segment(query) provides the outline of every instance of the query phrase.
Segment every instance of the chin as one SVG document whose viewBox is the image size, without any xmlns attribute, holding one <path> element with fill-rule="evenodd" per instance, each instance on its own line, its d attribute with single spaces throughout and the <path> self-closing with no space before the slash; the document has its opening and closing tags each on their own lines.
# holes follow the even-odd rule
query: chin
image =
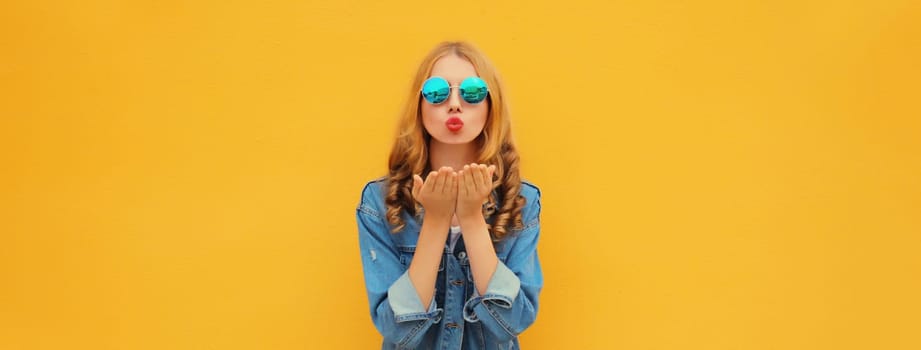
<svg viewBox="0 0 921 350">
<path fill-rule="evenodd" d="M 437 141 L 444 144 L 466 144 L 471 142 L 476 139 L 476 135 L 470 135 L 463 132 L 459 134 L 447 133 L 438 135 L 432 137 Z"/>
</svg>

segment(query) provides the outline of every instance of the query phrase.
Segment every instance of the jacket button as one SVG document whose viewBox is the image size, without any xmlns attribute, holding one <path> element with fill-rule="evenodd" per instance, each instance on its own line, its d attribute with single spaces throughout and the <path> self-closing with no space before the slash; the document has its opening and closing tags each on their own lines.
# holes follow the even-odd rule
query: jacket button
<svg viewBox="0 0 921 350">
<path fill-rule="evenodd" d="M 466 257 L 466 253 L 462 251 L 458 253 L 458 259 L 464 259 Z"/>
<path fill-rule="evenodd" d="M 452 282 L 451 283 L 456 286 L 460 286 L 464 284 L 465 283 L 461 280 L 452 280 Z"/>
<path fill-rule="evenodd" d="M 448 323 L 446 324 L 446 328 L 453 329 L 458 328 L 458 324 L 451 322 L 453 323 Z"/>
</svg>

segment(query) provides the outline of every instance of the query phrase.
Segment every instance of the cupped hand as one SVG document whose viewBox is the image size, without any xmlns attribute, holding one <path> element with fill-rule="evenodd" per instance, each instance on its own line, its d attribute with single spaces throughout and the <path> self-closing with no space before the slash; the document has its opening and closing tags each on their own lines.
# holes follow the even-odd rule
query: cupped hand
<svg viewBox="0 0 921 350">
<path fill-rule="evenodd" d="M 486 201 L 493 189 L 493 175 L 495 171 L 495 165 L 475 164 L 466 165 L 457 173 L 457 202 L 456 213 L 459 218 L 467 217 L 473 215 L 482 215 L 482 206 Z"/>
<path fill-rule="evenodd" d="M 442 167 L 437 171 L 431 171 L 424 181 L 419 175 L 413 175 L 413 181 L 412 194 L 415 200 L 419 202 L 423 207 L 427 215 L 433 215 L 447 219 L 450 219 L 455 212 L 457 202 L 458 186 L 457 187 L 458 174 L 449 167 Z"/>
</svg>

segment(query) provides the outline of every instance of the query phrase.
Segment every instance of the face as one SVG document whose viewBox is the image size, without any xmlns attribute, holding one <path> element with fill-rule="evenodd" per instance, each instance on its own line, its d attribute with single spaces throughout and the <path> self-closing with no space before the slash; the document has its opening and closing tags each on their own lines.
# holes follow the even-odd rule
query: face
<svg viewBox="0 0 921 350">
<path fill-rule="evenodd" d="M 430 77 L 437 76 L 446 79 L 452 87 L 448 99 L 441 103 L 436 105 L 431 104 L 423 98 L 420 103 L 423 123 L 426 130 L 432 137 L 434 142 L 439 142 L 447 144 L 463 144 L 468 143 L 476 139 L 484 128 L 488 112 L 488 101 L 484 100 L 473 105 L 462 99 L 457 88 L 465 78 L 477 76 L 474 66 L 466 59 L 453 55 L 447 55 L 435 62 Z"/>
</svg>

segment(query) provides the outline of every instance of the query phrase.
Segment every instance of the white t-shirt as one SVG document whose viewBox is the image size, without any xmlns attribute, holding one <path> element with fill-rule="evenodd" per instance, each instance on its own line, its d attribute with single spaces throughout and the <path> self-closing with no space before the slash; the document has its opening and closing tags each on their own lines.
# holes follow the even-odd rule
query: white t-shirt
<svg viewBox="0 0 921 350">
<path fill-rule="evenodd" d="M 456 243 L 461 234 L 460 228 L 462 228 L 459 226 L 450 226 L 450 235 L 449 252 L 453 252 Z"/>
</svg>

